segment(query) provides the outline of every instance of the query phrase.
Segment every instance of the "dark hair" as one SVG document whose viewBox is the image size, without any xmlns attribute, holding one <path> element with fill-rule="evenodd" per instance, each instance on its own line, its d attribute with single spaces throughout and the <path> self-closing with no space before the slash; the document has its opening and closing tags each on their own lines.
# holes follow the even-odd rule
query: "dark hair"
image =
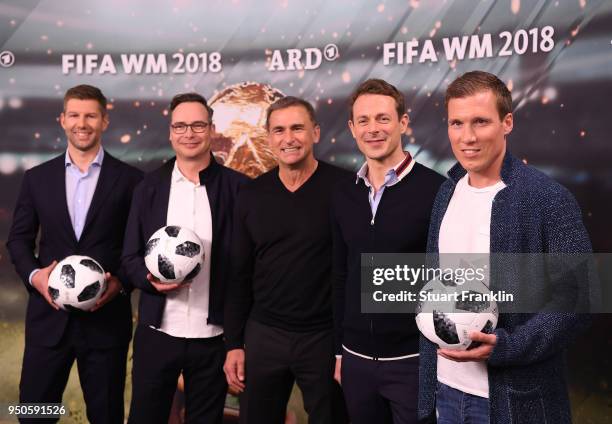
<svg viewBox="0 0 612 424">
<path fill-rule="evenodd" d="M 170 111 L 173 112 L 177 106 L 182 103 L 191 102 L 195 102 L 199 103 L 203 105 L 207 111 L 208 115 L 209 123 L 212 123 L 213 110 L 208 104 L 205 98 L 199 94 L 194 92 L 184 93 L 175 95 L 172 99 L 170 103 Z"/>
<path fill-rule="evenodd" d="M 396 87 L 381 79 L 368 79 L 359 85 L 352 94 L 349 100 L 349 118 L 352 122 L 353 116 L 353 107 L 358 97 L 368 94 L 382 95 L 391 97 L 395 100 L 397 113 L 399 120 L 406 113 L 405 100 L 403 95 Z"/>
<path fill-rule="evenodd" d="M 315 114 L 314 108 L 310 103 L 303 99 L 291 96 L 288 96 L 281 98 L 268 107 L 266 114 L 266 129 L 269 129 L 269 123 L 271 114 L 275 111 L 291 107 L 298 106 L 302 107 L 306 110 L 313 125 L 318 125 Z"/>
<path fill-rule="evenodd" d="M 73 87 L 67 90 L 64 96 L 64 111 L 68 100 L 72 99 L 85 100 L 94 100 L 98 102 L 102 113 L 104 116 L 107 112 L 107 100 L 103 93 L 102 93 L 100 89 L 94 86 L 82 84 Z"/>
<path fill-rule="evenodd" d="M 450 100 L 456 98 L 464 98 L 483 91 L 491 90 L 496 97 L 496 101 L 498 113 L 501 120 L 509 113 L 512 113 L 512 96 L 506 85 L 496 75 L 482 71 L 472 71 L 463 74 L 452 82 L 447 88 L 445 98 L 445 104 L 447 108 Z"/>
</svg>

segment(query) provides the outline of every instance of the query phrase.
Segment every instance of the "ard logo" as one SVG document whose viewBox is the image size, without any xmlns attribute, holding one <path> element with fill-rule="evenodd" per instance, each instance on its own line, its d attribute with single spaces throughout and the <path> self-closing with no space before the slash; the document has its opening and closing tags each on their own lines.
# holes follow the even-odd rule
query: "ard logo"
<svg viewBox="0 0 612 424">
<path fill-rule="evenodd" d="M 7 68 L 12 66 L 13 65 L 15 61 L 15 57 L 13 53 L 12 52 L 7 50 L 8 51 L 2 51 L 0 54 L 0 66 Z"/>
<path fill-rule="evenodd" d="M 323 60 L 328 61 L 335 61 L 339 56 L 339 48 L 334 44 L 328 44 L 323 49 L 317 48 L 313 48 L 277 50 L 273 50 L 267 61 L 267 69 L 270 71 L 279 71 L 312 70 L 319 68 Z"/>
</svg>

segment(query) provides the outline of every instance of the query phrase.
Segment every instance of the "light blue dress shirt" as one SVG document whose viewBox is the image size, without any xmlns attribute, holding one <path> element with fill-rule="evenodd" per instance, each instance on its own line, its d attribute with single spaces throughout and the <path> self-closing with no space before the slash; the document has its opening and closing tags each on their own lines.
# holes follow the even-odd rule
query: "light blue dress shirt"
<svg viewBox="0 0 612 424">
<path fill-rule="evenodd" d="M 66 192 L 66 199 L 73 229 L 78 241 L 82 234 L 84 228 L 86 216 L 92 200 L 99 177 L 104 155 L 104 150 L 100 147 L 98 153 L 88 168 L 85 172 L 81 172 L 77 166 L 73 163 L 67 151 L 65 157 L 65 164 L 66 170 L 65 174 Z"/>
<path fill-rule="evenodd" d="M 356 185 L 361 179 L 369 190 L 369 194 L 368 196 L 372 214 L 371 225 L 374 225 L 377 210 L 383 194 L 386 188 L 394 185 L 400 182 L 412 169 L 415 163 L 409 152 L 405 151 L 405 156 L 402 161 L 385 173 L 385 178 L 383 183 L 377 192 L 367 177 L 368 171 L 368 165 L 366 161 L 357 172 Z"/>
<path fill-rule="evenodd" d="M 395 168 L 392 168 L 387 171 L 385 175 L 385 179 L 379 190 L 376 191 L 367 177 L 368 168 L 367 163 L 364 163 L 357 173 L 357 183 L 361 178 L 369 189 L 369 194 L 368 196 L 372 214 L 372 222 L 374 222 L 376 212 L 384 191 L 387 186 L 391 186 L 395 184 L 399 181 Z"/>
</svg>

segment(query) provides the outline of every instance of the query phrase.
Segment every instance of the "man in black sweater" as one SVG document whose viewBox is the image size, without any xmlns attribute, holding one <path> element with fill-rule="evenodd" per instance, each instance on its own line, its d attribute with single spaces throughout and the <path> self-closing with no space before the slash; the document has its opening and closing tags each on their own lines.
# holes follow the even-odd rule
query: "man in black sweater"
<svg viewBox="0 0 612 424">
<path fill-rule="evenodd" d="M 338 182 L 351 176 L 348 172 L 316 160 L 313 154 L 313 145 L 319 141 L 320 131 L 311 104 L 301 99 L 285 96 L 267 110 L 267 126 L 270 147 L 278 160 L 279 166 L 248 184 L 241 192 L 237 200 L 232 252 L 233 273 L 225 309 L 225 333 L 227 356 L 224 368 L 229 385 L 241 393 L 241 423 L 284 423 L 285 409 L 295 379 L 303 394 L 305 408 L 312 424 L 341 422 L 334 418 L 334 391 L 337 387 L 333 380 L 333 333 L 331 295 L 331 253 L 330 208 L 332 187 Z"/>
<path fill-rule="evenodd" d="M 352 424 L 369 423 L 385 423 L 404 424 L 417 422 L 418 367 L 419 337 L 413 314 L 365 314 L 360 311 L 361 253 L 396 253 L 425 252 L 430 215 L 435 195 L 444 178 L 433 171 L 415 162 L 409 153 L 402 150 L 401 137 L 409 126 L 404 97 L 395 87 L 382 80 L 372 79 L 361 84 L 352 95 L 349 127 L 366 161 L 355 178 L 336 187 L 332 200 L 334 304 L 336 362 L 335 377 L 342 385 Z"/>
</svg>

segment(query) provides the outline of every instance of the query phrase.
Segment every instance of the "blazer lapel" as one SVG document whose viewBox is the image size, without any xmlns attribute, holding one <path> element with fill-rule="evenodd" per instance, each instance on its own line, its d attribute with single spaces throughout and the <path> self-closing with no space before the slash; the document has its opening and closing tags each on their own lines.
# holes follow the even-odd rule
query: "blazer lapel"
<svg viewBox="0 0 612 424">
<path fill-rule="evenodd" d="M 212 244 L 218 239 L 220 230 L 222 227 L 223 214 L 220 213 L 220 206 L 222 202 L 221 198 L 223 195 L 220 185 L 220 180 L 218 177 L 221 165 L 216 160 L 211 153 L 210 165 L 199 173 L 200 183 L 206 187 L 206 191 L 209 202 L 212 224 Z"/>
<path fill-rule="evenodd" d="M 147 238 L 160 228 L 166 226 L 167 222 L 167 214 L 168 210 L 171 185 L 172 172 L 174 167 L 174 159 L 170 159 L 157 173 L 157 182 L 148 187 L 148 197 L 147 204 L 151 213 L 149 222 L 150 228 L 149 227 L 150 234 L 146 234 Z"/>
<path fill-rule="evenodd" d="M 87 232 L 88 228 L 99 211 L 104 207 L 104 203 L 115 185 L 120 173 L 117 168 L 117 160 L 105 151 L 105 154 L 100 173 L 92 200 L 88 210 L 84 228 L 81 237 Z"/>
<path fill-rule="evenodd" d="M 61 156 L 57 158 L 57 166 L 53 167 L 52 183 L 47 188 L 50 192 L 50 199 L 53 199 L 58 202 L 59 209 L 58 210 L 60 223 L 64 227 L 66 234 L 70 234 L 73 241 L 76 242 L 76 236 L 72 224 L 68 208 L 66 190 L 66 178 L 65 174 L 66 170 L 65 160 L 65 156 Z"/>
</svg>

